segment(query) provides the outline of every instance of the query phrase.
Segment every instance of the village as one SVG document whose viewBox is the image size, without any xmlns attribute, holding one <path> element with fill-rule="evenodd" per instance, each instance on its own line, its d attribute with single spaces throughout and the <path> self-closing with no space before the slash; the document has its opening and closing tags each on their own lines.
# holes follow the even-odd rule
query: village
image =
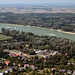
<svg viewBox="0 0 75 75">
<path fill-rule="evenodd" d="M 19 69 L 21 71 L 25 69 L 30 68 L 33 70 L 35 70 L 35 69 L 39 71 L 43 71 L 44 70 L 39 70 L 39 67 L 35 66 L 36 65 L 23 64 L 23 65 L 20 63 L 16 65 L 16 64 L 14 61 L 12 64 L 14 66 L 10 67 L 10 63 L 11 63 L 10 60 L 5 59 L 1 59 L 0 57 L 0 63 L 5 64 L 5 66 L 4 67 L 8 69 L 5 69 L 2 73 L 1 71 L 0 75 L 4 75 L 5 74 L 10 73 L 15 69 Z M 25 60 L 30 60 L 28 61 L 33 60 L 32 55 L 34 58 L 35 55 L 33 55 L 26 54 L 20 51 L 16 50 L 11 50 L 5 49 L 4 52 L 9 52 L 9 56 L 12 57 L 17 57 L 17 59 L 18 59 L 22 60 L 20 59 Z M 46 50 L 45 50 L 34 50 L 36 55 L 38 56 L 39 57 L 40 55 L 42 59 L 43 56 L 44 60 L 45 63 L 46 61 L 45 57 L 46 58 L 50 58 L 49 57 L 54 55 L 61 54 L 57 51 L 50 50 L 50 53 L 47 48 Z M 70 70 L 60 69 L 58 70 L 58 69 L 54 67 L 49 70 L 54 71 L 59 70 L 58 71 L 59 73 L 63 73 L 64 75 L 69 74 L 75 75 L 75 71 Z M 72 64 L 74 63 L 70 63 L 70 62 L 67 64 Z M 0 66 L 0 70 L 2 67 L 3 66 Z M 67 55 L 67 54 L 68 53 L 64 54 Z M 52 72 L 51 75 L 53 75 Z M 56 71 L 56 73 L 57 73 L 57 72 Z"/>
<path fill-rule="evenodd" d="M 74 43 L 73 41 L 68 42 L 70 41 L 66 39 L 64 39 L 64 42 L 62 38 L 51 37 L 45 36 L 38 36 L 31 33 L 29 33 L 21 32 L 21 33 L 18 31 L 12 30 L 14 31 L 10 31 L 10 34 L 12 38 L 11 39 L 3 40 L 0 41 L 0 75 L 8 74 L 8 75 L 14 72 L 18 73 L 18 74 L 22 72 L 22 73 L 34 75 L 35 74 L 31 74 L 31 73 L 35 73 L 35 72 L 39 73 L 39 75 L 42 73 L 42 75 L 47 74 L 55 75 L 59 75 L 63 74 L 64 75 L 68 74 L 73 75 L 75 74 L 75 61 L 74 52 L 71 46 L 71 50 L 70 48 L 71 44 L 73 47 Z M 6 30 L 6 34 L 5 35 L 7 34 L 9 30 Z M 60 47 L 58 45 L 62 46 L 60 50 Z M 69 45 L 69 48 L 67 48 L 67 45 Z M 59 41 L 58 43 L 54 43 L 58 41 Z M 17 33 L 17 35 L 14 34 Z M 5 31 L 4 28 L 3 30 Z M 67 44 L 66 42 L 67 40 Z M 24 38 L 25 37 L 27 38 Z"/>
</svg>

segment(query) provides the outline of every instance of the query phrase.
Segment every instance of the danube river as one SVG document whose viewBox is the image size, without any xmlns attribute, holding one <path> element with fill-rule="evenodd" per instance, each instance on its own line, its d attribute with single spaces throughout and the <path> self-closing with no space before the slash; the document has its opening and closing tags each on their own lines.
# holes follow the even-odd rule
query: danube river
<svg viewBox="0 0 75 75">
<path fill-rule="evenodd" d="M 58 32 L 58 31 L 45 28 L 38 28 L 34 27 L 22 26 L 14 25 L 4 24 L 0 24 L 0 31 L 1 33 L 1 29 L 4 28 L 8 28 L 17 30 L 27 32 L 31 32 L 37 35 L 51 36 L 53 36 L 65 38 L 70 39 L 75 41 L 75 34 L 69 34 L 61 32 Z"/>
</svg>

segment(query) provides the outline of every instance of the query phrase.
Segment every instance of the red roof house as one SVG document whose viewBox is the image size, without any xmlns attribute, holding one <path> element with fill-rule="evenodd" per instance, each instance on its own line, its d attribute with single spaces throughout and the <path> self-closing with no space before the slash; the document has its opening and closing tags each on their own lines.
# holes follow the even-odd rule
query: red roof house
<svg viewBox="0 0 75 75">
<path fill-rule="evenodd" d="M 20 56 L 17 54 L 12 54 L 12 56 L 16 57 Z"/>
<path fill-rule="evenodd" d="M 56 70 L 56 68 L 52 68 L 51 70 L 54 71 L 52 70 Z"/>
<path fill-rule="evenodd" d="M 29 67 L 29 64 L 24 64 L 24 67 Z"/>
<path fill-rule="evenodd" d="M 18 64 L 19 68 L 21 65 L 22 64 Z"/>
<path fill-rule="evenodd" d="M 30 66 L 32 67 L 30 68 L 35 69 L 35 66 L 33 65 Z"/>
<path fill-rule="evenodd" d="M 10 62 L 11 61 L 6 61 L 5 63 L 7 66 Z"/>
</svg>

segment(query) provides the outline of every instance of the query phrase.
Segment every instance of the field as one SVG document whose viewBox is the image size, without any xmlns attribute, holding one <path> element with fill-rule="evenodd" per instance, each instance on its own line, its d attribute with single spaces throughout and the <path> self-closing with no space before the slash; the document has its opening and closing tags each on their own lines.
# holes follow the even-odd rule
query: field
<svg viewBox="0 0 75 75">
<path fill-rule="evenodd" d="M 13 6 L 15 7 L 9 6 L 10 7 L 6 6 L 8 7 L 4 6 L 0 6 L 0 12 L 7 12 L 20 13 L 75 13 L 75 6 L 72 7 L 72 6 L 67 7 L 69 6 L 59 6 L 61 7 L 57 6 L 33 6 L 35 7 L 29 6 L 23 6 L 19 7 Z"/>
<path fill-rule="evenodd" d="M 8 66 L 7 68 L 0 70 L 0 73 L 7 70 L 8 69 L 10 68 Z"/>
<path fill-rule="evenodd" d="M 0 34 L 0 40 L 5 40 L 13 38 L 11 37 Z"/>
</svg>

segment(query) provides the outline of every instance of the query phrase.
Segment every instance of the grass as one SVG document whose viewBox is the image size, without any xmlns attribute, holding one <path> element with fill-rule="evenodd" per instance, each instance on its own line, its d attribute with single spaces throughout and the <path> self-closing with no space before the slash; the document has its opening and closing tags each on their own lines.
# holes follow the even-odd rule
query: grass
<svg viewBox="0 0 75 75">
<path fill-rule="evenodd" d="M 44 71 L 48 70 L 50 73 L 50 68 L 45 68 L 43 69 Z"/>
<path fill-rule="evenodd" d="M 10 68 L 8 66 L 7 68 L 0 70 L 0 73 L 7 70 L 8 69 Z"/>
<path fill-rule="evenodd" d="M 38 55 L 30 55 L 30 57 L 34 57 L 38 56 L 38 58 L 42 58 L 42 56 Z"/>
<path fill-rule="evenodd" d="M 72 58 L 67 61 L 70 62 L 71 62 L 75 63 L 74 58 L 73 56 Z"/>
<path fill-rule="evenodd" d="M 0 34 L 0 40 L 4 40 L 11 39 L 13 37 L 7 36 Z"/>
</svg>

